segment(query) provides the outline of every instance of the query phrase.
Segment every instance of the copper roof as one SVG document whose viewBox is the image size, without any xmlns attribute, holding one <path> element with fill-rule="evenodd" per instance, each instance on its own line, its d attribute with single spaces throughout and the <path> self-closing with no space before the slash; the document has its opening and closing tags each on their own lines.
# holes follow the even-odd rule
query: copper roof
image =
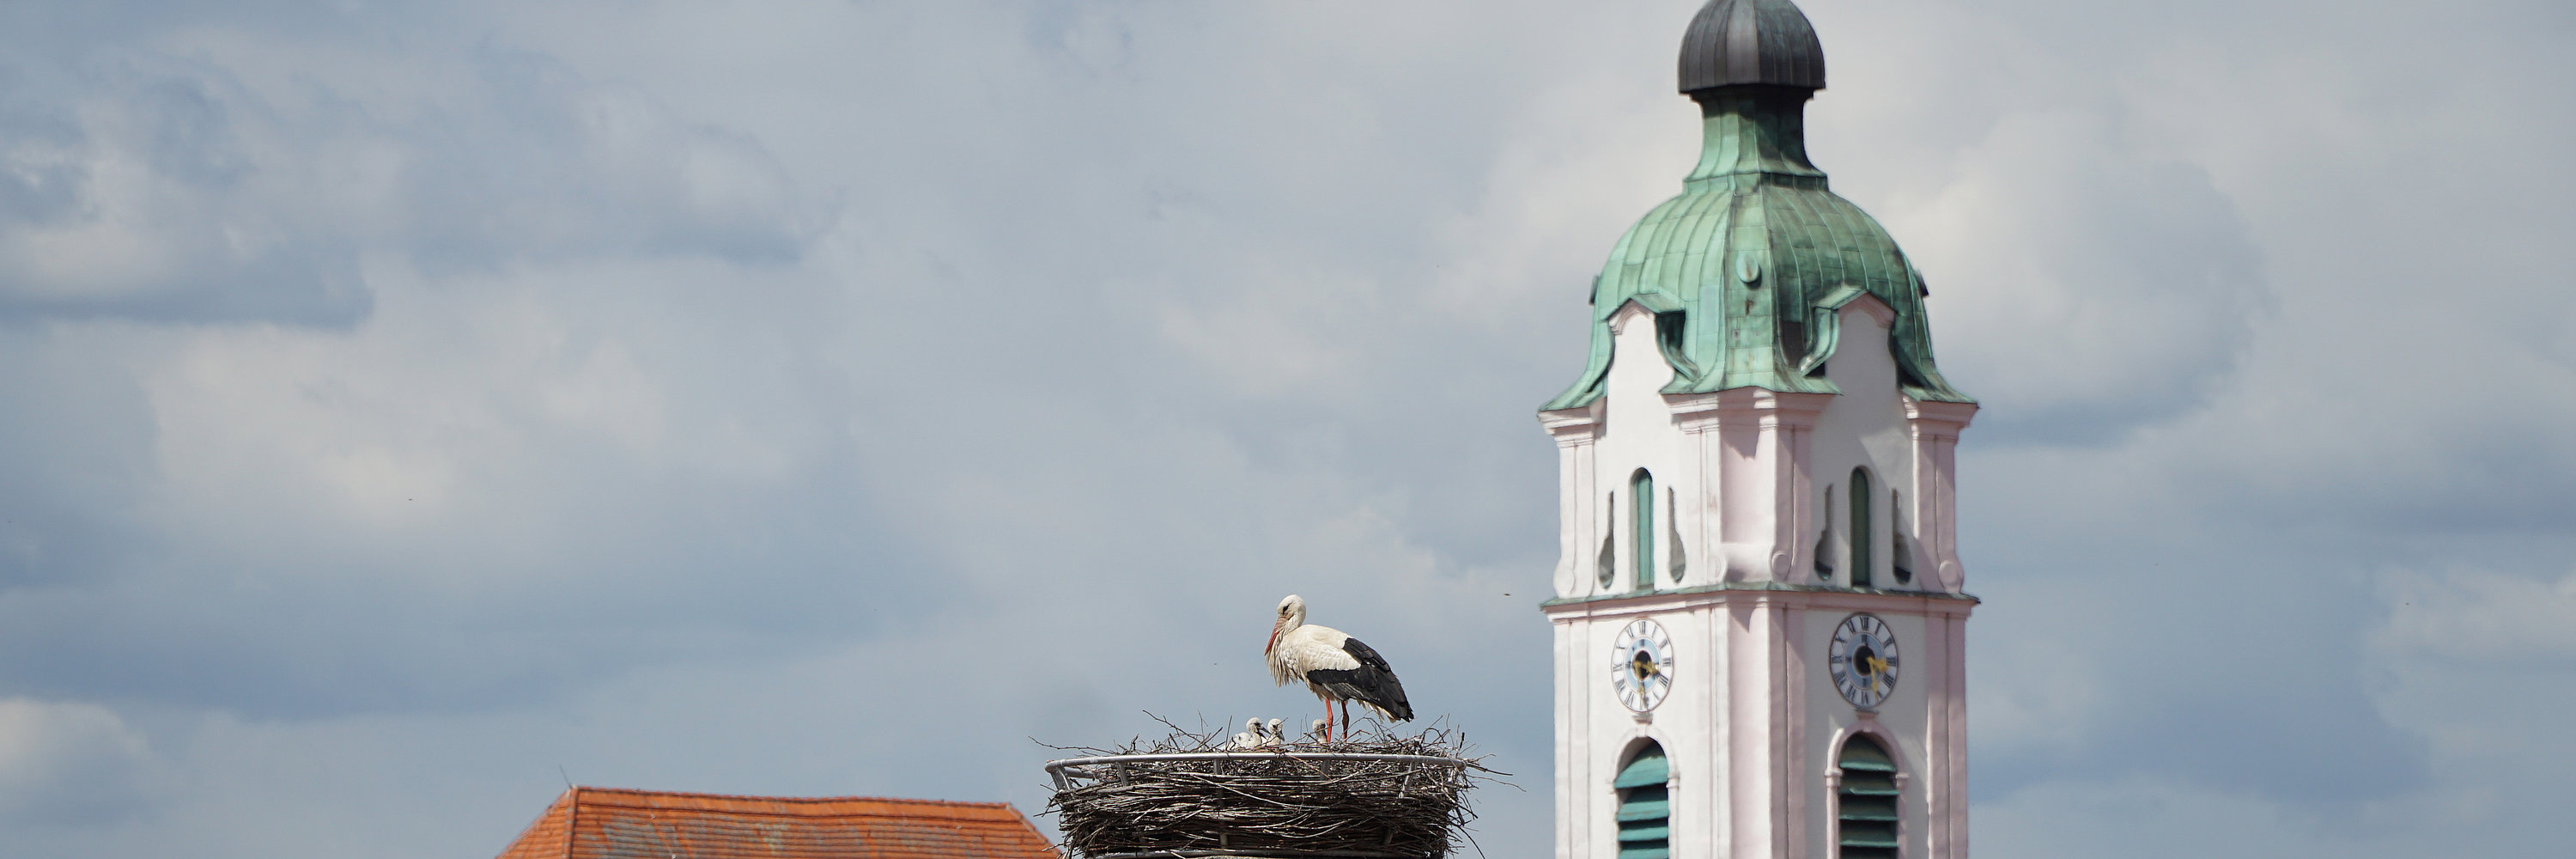
<svg viewBox="0 0 2576 859">
<path fill-rule="evenodd" d="M 817 798 L 751 797 L 580 787 L 568 789 L 500 855 L 500 859 L 883 859 L 1064 859 L 1030 821 L 1009 804 L 855 797 Z"/>
</svg>

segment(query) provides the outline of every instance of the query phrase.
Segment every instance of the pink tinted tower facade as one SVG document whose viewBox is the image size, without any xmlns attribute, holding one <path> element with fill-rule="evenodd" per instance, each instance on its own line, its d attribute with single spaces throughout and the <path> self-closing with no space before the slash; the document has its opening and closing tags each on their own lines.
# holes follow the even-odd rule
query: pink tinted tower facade
<svg viewBox="0 0 2576 859">
<path fill-rule="evenodd" d="M 1833 193 L 1804 150 L 1803 107 L 1824 85 L 1823 49 L 1807 19 L 1789 0 L 1711 0 L 1686 29 L 1678 87 L 1703 115 L 1704 151 L 1677 196 L 1650 211 L 1621 238 L 1593 287 L 1591 356 L 1580 378 L 1539 412 L 1560 453 L 1562 555 L 1546 610 L 1555 638 L 1557 855 L 1563 859 L 1964 857 L 1967 853 L 1964 625 L 1973 607 L 1955 545 L 1953 446 L 1977 409 L 1933 364 L 1924 278 L 1873 218 Z"/>
</svg>

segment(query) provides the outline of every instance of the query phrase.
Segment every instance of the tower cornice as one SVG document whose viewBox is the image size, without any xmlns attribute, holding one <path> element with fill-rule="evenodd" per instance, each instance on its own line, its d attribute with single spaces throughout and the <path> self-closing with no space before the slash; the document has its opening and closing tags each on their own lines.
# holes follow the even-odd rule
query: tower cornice
<svg viewBox="0 0 2576 859">
<path fill-rule="evenodd" d="M 1604 402 L 1597 400 L 1580 407 L 1539 412 L 1538 417 L 1543 429 L 1563 448 L 1591 441 L 1597 437 L 1603 422 Z"/>
<path fill-rule="evenodd" d="M 1838 609 L 1858 611 L 1903 609 L 1914 613 L 1965 616 L 1982 600 L 1964 593 L 1807 585 L 1769 581 L 1738 581 L 1638 593 L 1619 593 L 1550 599 L 1540 604 L 1541 611 L 1557 622 L 1637 615 L 1654 615 L 1692 607 L 1737 602 L 1750 602 L 1808 609 Z"/>
<path fill-rule="evenodd" d="M 1689 431 L 1734 421 L 1749 421 L 1762 428 L 1809 428 L 1834 399 L 1835 394 L 1779 392 L 1751 386 L 1701 394 L 1669 394 L 1664 397 L 1678 425 Z"/>
<path fill-rule="evenodd" d="M 1920 400 L 1910 396 L 1901 397 L 1905 418 L 1918 439 L 1942 434 L 1955 441 L 1959 432 L 1969 425 L 1979 408 L 1976 403 L 1947 402 L 1932 400 Z"/>
</svg>

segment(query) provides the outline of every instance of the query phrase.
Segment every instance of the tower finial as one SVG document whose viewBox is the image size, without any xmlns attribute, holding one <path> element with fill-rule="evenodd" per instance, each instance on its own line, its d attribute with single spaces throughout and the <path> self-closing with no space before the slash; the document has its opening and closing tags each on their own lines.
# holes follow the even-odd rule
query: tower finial
<svg viewBox="0 0 2576 859">
<path fill-rule="evenodd" d="M 1824 55 L 1818 37 L 1802 11 L 1791 0 L 1712 0 L 1702 7 L 1687 28 L 1679 59 L 1679 91 L 1699 99 L 1704 91 L 1726 86 L 1757 85 L 1788 87 L 1812 91 L 1825 87 Z"/>
</svg>

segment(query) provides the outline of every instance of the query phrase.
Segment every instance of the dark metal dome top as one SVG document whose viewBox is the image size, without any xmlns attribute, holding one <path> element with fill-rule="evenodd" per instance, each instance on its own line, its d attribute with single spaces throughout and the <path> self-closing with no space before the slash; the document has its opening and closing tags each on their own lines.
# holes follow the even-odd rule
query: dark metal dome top
<svg viewBox="0 0 2576 859">
<path fill-rule="evenodd" d="M 1752 84 L 1785 86 L 1813 90 L 1825 87 L 1825 67 L 1821 43 L 1808 20 L 1791 0 L 1711 0 L 1701 8 L 1688 27 L 1679 57 L 1679 91 L 1686 93 L 1723 86 Z"/>
</svg>

